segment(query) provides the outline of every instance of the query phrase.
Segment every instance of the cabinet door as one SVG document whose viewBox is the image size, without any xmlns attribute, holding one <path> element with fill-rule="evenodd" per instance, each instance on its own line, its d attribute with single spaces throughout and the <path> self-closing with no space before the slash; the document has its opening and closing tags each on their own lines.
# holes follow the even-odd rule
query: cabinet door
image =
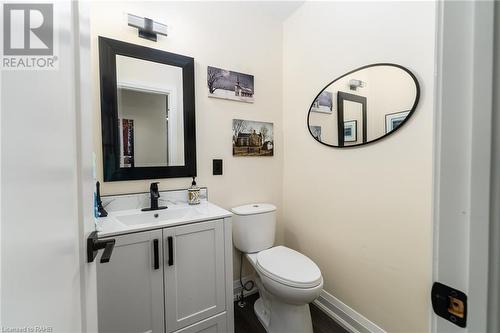
<svg viewBox="0 0 500 333">
<path fill-rule="evenodd" d="M 162 230 L 155 230 L 114 237 L 116 241 L 110 262 L 97 265 L 98 316 L 99 328 L 99 333 L 122 332 L 143 332 L 164 333 L 164 304 L 162 248 Z M 155 255 L 159 260 L 155 266 Z"/>
<path fill-rule="evenodd" d="M 164 245 L 164 265 L 166 317 L 167 332 L 172 332 L 222 312 L 225 310 L 225 285 L 223 220 L 219 220 L 192 224 L 185 226 L 163 229 Z"/>
<path fill-rule="evenodd" d="M 175 332 L 176 333 L 227 333 L 227 317 L 226 312 L 220 314 L 197 323 L 184 328 L 180 330 Z"/>
</svg>

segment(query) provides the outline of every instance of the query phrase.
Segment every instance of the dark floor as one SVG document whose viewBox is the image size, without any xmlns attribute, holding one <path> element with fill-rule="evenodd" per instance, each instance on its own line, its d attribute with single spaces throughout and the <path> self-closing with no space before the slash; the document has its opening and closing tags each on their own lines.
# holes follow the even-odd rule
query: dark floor
<svg viewBox="0 0 500 333">
<path fill-rule="evenodd" d="M 245 300 L 247 304 L 244 308 L 240 308 L 236 301 L 234 305 L 235 319 L 235 333 L 266 333 L 265 329 L 260 323 L 253 310 L 254 304 L 258 298 L 258 294 L 254 294 L 246 297 Z M 310 306 L 313 325 L 314 333 L 349 333 L 334 321 L 322 311 L 312 304 Z M 282 332 L 286 333 L 290 332 Z"/>
</svg>

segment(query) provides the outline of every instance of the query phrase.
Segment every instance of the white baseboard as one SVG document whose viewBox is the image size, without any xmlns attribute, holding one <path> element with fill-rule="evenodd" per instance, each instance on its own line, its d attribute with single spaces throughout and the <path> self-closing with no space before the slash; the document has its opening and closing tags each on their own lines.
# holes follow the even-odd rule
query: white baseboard
<svg viewBox="0 0 500 333">
<path fill-rule="evenodd" d="M 241 291 L 242 288 L 239 280 L 234 280 L 233 283 L 233 292 L 235 302 L 239 298 Z M 245 296 L 253 294 L 257 292 L 258 291 L 255 282 L 253 288 L 249 291 L 244 290 L 243 294 L 245 298 Z M 243 283 L 245 283 L 248 281 L 253 280 L 252 277 L 254 277 L 250 275 L 242 278 Z"/>
<path fill-rule="evenodd" d="M 322 290 L 321 294 L 313 303 L 334 320 L 350 332 L 355 333 L 387 333 L 387 332 L 345 304 L 335 297 L 324 290 Z"/>
<path fill-rule="evenodd" d="M 321 295 L 313 302 L 317 307 L 348 331 L 354 333 L 387 333 L 387 332 L 345 304 L 335 297 L 324 290 L 322 290 Z M 234 301 L 238 300 L 242 288 L 239 280 L 235 280 L 233 284 Z M 254 285 L 253 289 L 249 291 L 244 290 L 244 296 L 250 295 L 255 293 L 258 291 L 255 285 Z M 252 279 L 253 276 L 247 276 L 242 279 L 244 283 Z"/>
</svg>

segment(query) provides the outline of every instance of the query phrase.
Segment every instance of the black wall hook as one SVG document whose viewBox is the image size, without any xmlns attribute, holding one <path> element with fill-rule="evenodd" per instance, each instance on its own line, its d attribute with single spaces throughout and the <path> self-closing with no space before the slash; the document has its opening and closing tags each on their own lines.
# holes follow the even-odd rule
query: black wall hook
<svg viewBox="0 0 500 333">
<path fill-rule="evenodd" d="M 94 261 L 97 254 L 100 249 L 105 249 L 100 259 L 100 263 L 105 263 L 109 262 L 115 245 L 115 239 L 98 240 L 97 231 L 93 231 L 87 238 L 87 259 L 89 263 Z"/>
</svg>

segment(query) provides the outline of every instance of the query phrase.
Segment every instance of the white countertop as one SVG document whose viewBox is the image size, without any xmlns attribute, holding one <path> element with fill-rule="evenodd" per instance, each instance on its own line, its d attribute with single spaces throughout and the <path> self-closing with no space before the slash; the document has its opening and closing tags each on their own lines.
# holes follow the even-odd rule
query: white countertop
<svg viewBox="0 0 500 333">
<path fill-rule="evenodd" d="M 136 232 L 188 224 L 208 220 L 220 219 L 233 216 L 230 212 L 206 200 L 202 200 L 199 205 L 189 205 L 186 203 L 179 203 L 168 205 L 168 209 L 144 212 L 137 208 L 123 210 L 109 211 L 107 217 L 97 219 L 96 224 L 96 228 L 99 238 L 109 237 Z M 134 218 L 140 215 L 152 221 L 148 223 L 128 225 L 119 220 L 131 217 Z M 161 218 L 162 212 L 173 216 L 166 219 Z M 161 217 L 156 219 L 152 216 L 157 214 Z M 176 212 L 180 212 L 181 217 L 175 216 Z"/>
</svg>

